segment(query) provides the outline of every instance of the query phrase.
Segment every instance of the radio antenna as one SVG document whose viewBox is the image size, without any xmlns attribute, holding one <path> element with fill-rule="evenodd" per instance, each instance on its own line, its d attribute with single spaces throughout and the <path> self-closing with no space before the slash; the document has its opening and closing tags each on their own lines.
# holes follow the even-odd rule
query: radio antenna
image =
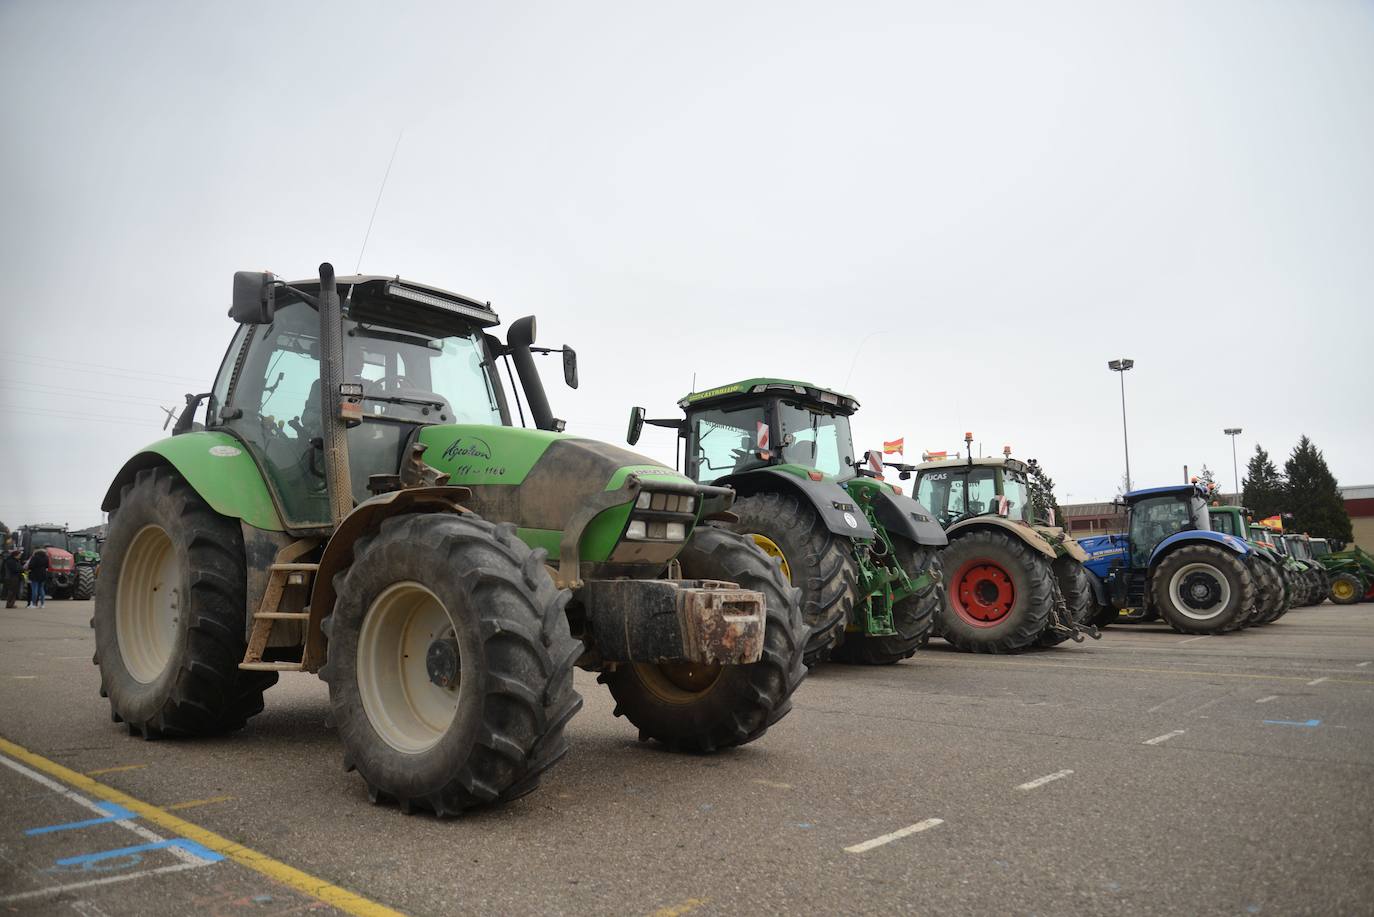
<svg viewBox="0 0 1374 917">
<path fill-rule="evenodd" d="M 403 128 L 398 134 L 395 144 L 382 181 L 366 231 L 355 270 L 355 274 L 359 273 L 365 251 L 390 173 L 396 157 L 403 134 Z M 349 292 L 351 297 L 351 286 Z"/>
</svg>

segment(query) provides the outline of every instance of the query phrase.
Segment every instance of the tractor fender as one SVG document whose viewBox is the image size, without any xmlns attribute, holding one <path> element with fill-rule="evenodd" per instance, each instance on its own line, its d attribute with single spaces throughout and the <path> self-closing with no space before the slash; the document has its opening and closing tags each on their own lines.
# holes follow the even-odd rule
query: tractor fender
<svg viewBox="0 0 1374 917">
<path fill-rule="evenodd" d="M 1029 526 L 997 516 L 988 516 L 984 515 L 970 518 L 954 524 L 945 532 L 951 541 L 957 536 L 966 532 L 980 530 L 996 530 L 1009 533 L 1023 540 L 1026 544 L 1052 561 L 1058 557 L 1053 545 L 1041 535 Z"/>
<path fill-rule="evenodd" d="M 1162 540 L 1154 549 L 1148 563 L 1149 568 L 1153 569 L 1165 555 L 1180 547 L 1190 544 L 1204 543 L 1220 545 L 1243 557 L 1250 555 L 1252 550 L 1247 543 L 1232 535 L 1206 530 L 1190 530 L 1176 533 Z"/>
<path fill-rule="evenodd" d="M 118 508 L 123 488 L 132 482 L 139 471 L 161 466 L 171 466 L 216 513 L 266 531 L 283 531 L 284 527 L 259 468 L 242 443 L 228 433 L 217 431 L 200 431 L 173 436 L 149 445 L 125 462 L 107 491 L 101 505 L 102 511 L 111 512 Z"/>
<path fill-rule="evenodd" d="M 943 529 L 924 506 L 912 498 L 878 490 L 873 497 L 874 514 L 880 524 L 891 534 L 903 537 L 919 545 L 934 546 L 946 546 L 949 540 Z"/>
<path fill-rule="evenodd" d="M 1109 607 L 1111 603 L 1109 602 L 1105 584 L 1099 575 L 1091 569 L 1085 567 L 1085 572 L 1096 602 L 1099 607 Z"/>
<path fill-rule="evenodd" d="M 723 477 L 713 481 L 713 485 L 733 487 L 741 497 L 764 491 L 792 490 L 809 500 L 828 529 L 834 534 L 852 538 L 871 539 L 875 537 L 875 532 L 854 498 L 840 486 L 832 481 L 815 481 L 770 468 L 763 468 Z"/>
<path fill-rule="evenodd" d="M 471 498 L 471 491 L 464 486 L 435 486 L 402 489 L 373 497 L 358 505 L 345 517 L 327 543 L 315 575 L 311 593 L 304 659 L 308 671 L 315 671 L 326 662 L 327 643 L 322 632 L 322 621 L 331 614 L 337 597 L 334 588 L 334 576 L 353 562 L 353 548 L 358 538 L 381 525 L 382 521 L 393 516 L 417 512 L 437 512 L 464 513 L 471 512 L 463 504 Z"/>
<path fill-rule="evenodd" d="M 1086 564 L 1089 558 L 1087 551 L 1075 540 L 1069 537 L 1063 528 L 1052 526 L 1035 526 L 1037 532 L 1059 548 L 1062 552 L 1081 564 Z"/>
</svg>

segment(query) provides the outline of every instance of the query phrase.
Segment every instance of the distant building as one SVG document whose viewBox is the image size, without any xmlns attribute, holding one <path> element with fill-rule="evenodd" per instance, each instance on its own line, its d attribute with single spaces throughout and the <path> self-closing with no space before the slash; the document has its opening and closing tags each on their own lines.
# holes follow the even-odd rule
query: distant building
<svg viewBox="0 0 1374 917">
<path fill-rule="evenodd" d="M 1374 485 L 1339 487 L 1348 514 L 1352 522 L 1354 543 L 1369 552 L 1374 552 Z"/>
</svg>

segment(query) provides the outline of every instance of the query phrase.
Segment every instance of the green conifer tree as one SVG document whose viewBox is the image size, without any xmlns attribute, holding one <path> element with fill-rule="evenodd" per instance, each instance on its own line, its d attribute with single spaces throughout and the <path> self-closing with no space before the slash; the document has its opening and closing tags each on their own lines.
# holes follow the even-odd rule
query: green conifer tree
<svg viewBox="0 0 1374 917">
<path fill-rule="evenodd" d="M 1242 482 L 1242 504 L 1253 512 L 1256 518 L 1267 518 L 1285 511 L 1286 482 L 1270 458 L 1269 454 L 1257 444 L 1255 454 L 1248 462 L 1246 474 Z"/>
<path fill-rule="evenodd" d="M 1351 521 L 1346 510 L 1335 479 L 1328 467 L 1320 450 L 1316 448 L 1307 436 L 1303 435 L 1284 466 L 1287 479 L 1286 496 L 1287 511 L 1292 513 L 1292 522 L 1285 525 L 1295 531 L 1348 543 L 1353 538 Z"/>
</svg>

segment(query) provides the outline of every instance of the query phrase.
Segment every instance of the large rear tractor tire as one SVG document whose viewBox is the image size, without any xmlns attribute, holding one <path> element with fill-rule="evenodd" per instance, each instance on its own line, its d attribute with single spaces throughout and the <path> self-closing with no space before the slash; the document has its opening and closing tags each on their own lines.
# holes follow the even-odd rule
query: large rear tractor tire
<svg viewBox="0 0 1374 917">
<path fill-rule="evenodd" d="M 810 629 L 805 651 L 805 665 L 810 666 L 826 659 L 843 634 L 857 601 L 857 567 L 852 539 L 831 533 L 812 505 L 791 492 L 754 494 L 737 499 L 731 510 L 741 520 L 729 528 L 750 537 L 781 565 L 784 577 L 800 590 L 803 621 Z"/>
<path fill-rule="evenodd" d="M 246 644 L 246 581 L 244 551 L 239 523 L 215 513 L 173 469 L 161 467 L 138 472 L 134 482 L 123 487 L 118 508 L 113 515 L 95 593 L 94 628 L 102 694 L 109 697 L 113 720 L 127 723 L 130 733 L 149 739 L 164 735 L 207 735 L 238 729 L 263 708 L 263 691 L 276 682 L 277 673 L 239 671 Z"/>
<path fill-rule="evenodd" d="M 791 697 L 807 671 L 802 659 L 807 635 L 797 590 L 786 581 L 779 565 L 746 536 L 709 525 L 699 526 L 679 557 L 684 578 L 728 581 L 765 594 L 766 621 L 763 655 L 757 663 L 733 666 L 705 665 L 692 663 L 624 664 L 599 676 L 616 701 L 615 714 L 624 716 L 639 729 L 640 741 L 655 740 L 675 751 L 704 752 L 745 744 L 758 738 L 791 709 Z"/>
<path fill-rule="evenodd" d="M 1255 584 L 1241 557 L 1226 550 L 1206 545 L 1195 544 L 1182 547 L 1167 555 L 1151 573 L 1154 603 L 1163 618 L 1177 632 L 1191 634 L 1215 634 L 1237 629 L 1243 625 L 1255 603 Z"/>
<path fill-rule="evenodd" d="M 88 565 L 77 566 L 75 577 L 75 583 L 73 591 L 73 599 L 83 601 L 91 599 L 94 594 L 96 578 L 94 568 Z"/>
<path fill-rule="evenodd" d="M 929 583 L 923 588 L 893 605 L 893 624 L 897 634 L 886 636 L 868 636 L 858 633 L 846 634 L 844 640 L 834 649 L 831 659 L 841 663 L 872 665 L 889 665 L 911 656 L 927 641 L 936 615 L 944 602 L 942 563 L 938 548 L 911 544 L 903 539 L 896 539 L 894 546 L 898 561 L 910 577 L 929 576 Z"/>
<path fill-rule="evenodd" d="M 1256 598 L 1255 607 L 1249 622 L 1251 626 L 1267 625 L 1277 620 L 1287 609 L 1284 585 L 1277 565 L 1262 557 L 1257 557 L 1250 568 L 1256 584 Z"/>
<path fill-rule="evenodd" d="M 1099 611 L 1087 571 L 1080 562 L 1066 555 L 1058 558 L 1052 563 L 1052 570 L 1066 609 L 1073 624 L 1082 627 L 1093 625 Z M 1071 633 L 1055 629 L 1050 625 L 1042 634 L 1037 642 L 1041 647 L 1053 647 L 1071 638 Z"/>
<path fill-rule="evenodd" d="M 1334 604 L 1343 605 L 1350 605 L 1358 603 L 1361 599 L 1364 589 L 1363 584 L 1357 576 L 1348 572 L 1340 572 L 1333 575 L 1329 595 L 1330 599 Z"/>
<path fill-rule="evenodd" d="M 442 816 L 519 797 L 537 787 L 540 776 L 568 751 L 563 727 L 583 703 L 573 687 L 573 665 L 583 646 L 571 637 L 565 611 L 569 594 L 555 588 L 544 567 L 545 552 L 524 545 L 511 524 L 496 525 L 471 515 L 419 513 L 386 518 L 377 532 L 356 542 L 353 563 L 335 576 L 336 604 L 326 622 L 328 661 L 319 674 L 328 683 L 332 716 L 343 744 L 345 767 L 361 774 L 373 802 L 394 800 L 405 814 L 423 808 Z"/>
<path fill-rule="evenodd" d="M 946 599 L 937 619 L 937 632 L 960 651 L 988 653 L 1018 653 L 1035 644 L 1045 629 L 1052 608 L 1054 587 L 1050 561 L 1016 538 L 994 531 L 977 531 L 955 536 L 944 551 L 943 564 L 948 576 Z"/>
<path fill-rule="evenodd" d="M 1323 567 L 1317 566 L 1314 572 L 1317 584 L 1316 593 L 1313 601 L 1313 605 L 1320 605 L 1325 602 L 1330 593 L 1330 584 L 1331 580 L 1329 572 Z"/>
</svg>

